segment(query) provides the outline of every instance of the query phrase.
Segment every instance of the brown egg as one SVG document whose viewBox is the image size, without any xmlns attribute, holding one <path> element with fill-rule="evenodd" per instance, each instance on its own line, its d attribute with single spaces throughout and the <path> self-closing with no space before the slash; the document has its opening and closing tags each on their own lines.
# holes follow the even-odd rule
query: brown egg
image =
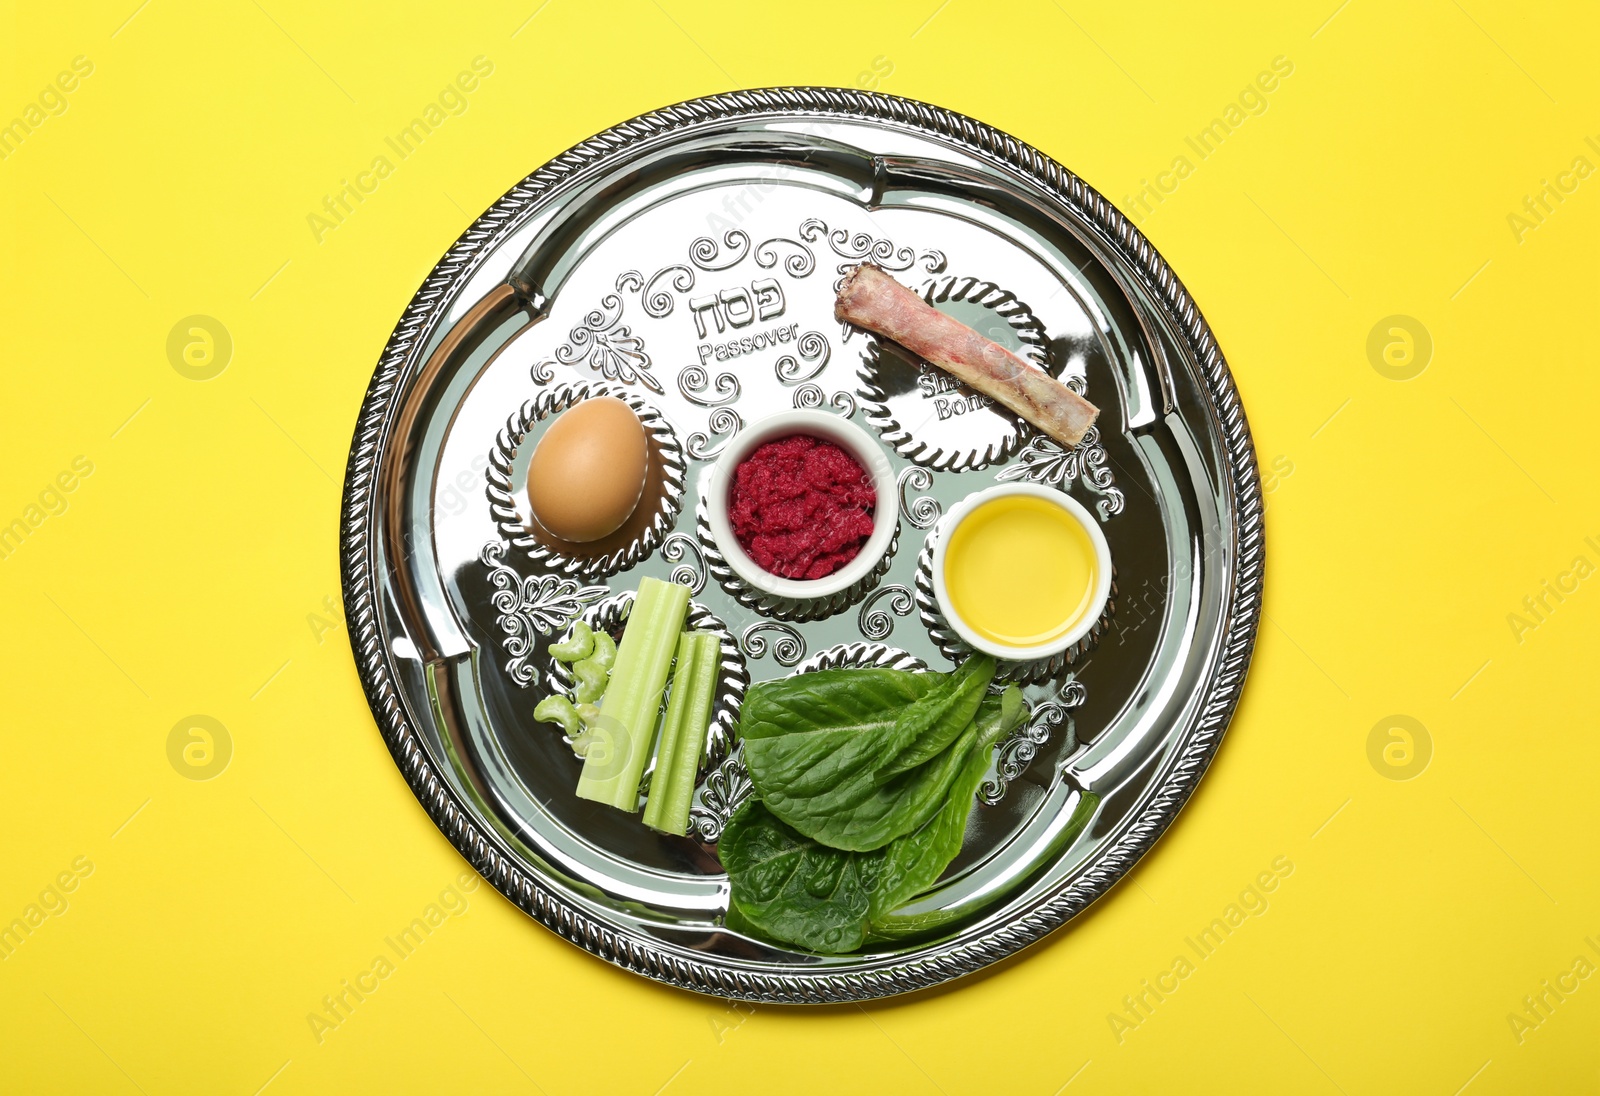
<svg viewBox="0 0 1600 1096">
<path fill-rule="evenodd" d="M 602 539 L 623 526 L 638 505 L 647 474 L 647 441 L 644 429 L 632 409 L 619 398 L 599 397 L 582 401 L 553 420 L 534 450 L 528 473 L 528 495 L 533 514 L 547 531 L 564 540 L 581 543 Z"/>
</svg>

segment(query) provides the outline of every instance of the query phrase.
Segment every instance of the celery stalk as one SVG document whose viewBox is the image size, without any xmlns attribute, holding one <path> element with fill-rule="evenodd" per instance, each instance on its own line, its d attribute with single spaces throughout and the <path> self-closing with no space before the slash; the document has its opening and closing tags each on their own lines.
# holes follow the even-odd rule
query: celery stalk
<svg viewBox="0 0 1600 1096">
<path fill-rule="evenodd" d="M 648 577 L 642 579 L 633 603 L 602 703 L 599 724 L 592 728 L 598 739 L 588 751 L 576 795 L 632 812 L 637 806 L 639 780 L 651 750 L 663 694 L 691 593 L 687 587 Z"/>
<path fill-rule="evenodd" d="M 663 832 L 684 835 L 687 829 L 696 775 L 710 721 L 721 658 L 719 638 L 711 633 L 686 633 L 680 640 L 668 711 L 656 757 L 656 767 L 644 817 L 645 824 Z"/>
<path fill-rule="evenodd" d="M 719 637 L 709 633 L 698 633 L 695 638 L 698 649 L 694 664 L 694 675 L 690 683 L 692 691 L 685 724 L 676 742 L 675 770 L 661 814 L 662 829 L 681 836 L 687 832 L 696 779 L 712 716 L 721 669 L 722 653 Z"/>
<path fill-rule="evenodd" d="M 667 711 L 655 749 L 655 767 L 643 816 L 643 823 L 660 830 L 659 819 L 673 771 L 671 761 L 675 756 L 676 743 L 684 727 L 692 691 L 688 686 L 693 679 L 693 666 L 698 649 L 691 633 L 684 632 L 679 638 L 667 699 Z"/>
</svg>

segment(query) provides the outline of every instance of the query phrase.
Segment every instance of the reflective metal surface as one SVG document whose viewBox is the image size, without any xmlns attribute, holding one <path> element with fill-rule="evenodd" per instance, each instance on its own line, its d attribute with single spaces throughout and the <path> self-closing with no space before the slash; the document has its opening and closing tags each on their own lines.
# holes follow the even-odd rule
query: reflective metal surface
<svg viewBox="0 0 1600 1096">
<path fill-rule="evenodd" d="M 979 968 L 1035 941 L 1105 892 L 1169 825 L 1212 757 L 1241 687 L 1254 636 L 1263 562 L 1259 489 L 1249 433 L 1225 364 L 1195 306 L 1158 255 L 1097 193 L 1034 150 L 971 119 L 894 97 L 829 89 L 769 89 L 689 102 L 627 122 L 558 157 L 495 203 L 446 255 L 405 313 L 380 362 L 358 423 L 346 485 L 342 566 L 352 643 L 374 713 L 401 769 L 440 828 L 494 885 L 545 925 L 607 960 L 668 983 L 723 996 L 806 1002 L 862 999 L 922 988 Z M 724 929 L 728 890 L 710 841 L 747 785 L 728 734 L 746 684 L 834 664 L 948 668 L 964 652 L 930 607 L 920 565 L 943 510 L 971 491 L 1013 478 L 1068 490 L 1101 519 L 1117 572 L 1112 604 L 1093 636 L 1058 660 L 1005 668 L 1034 705 L 1031 720 L 998 748 L 960 855 L 936 887 L 911 907 L 942 927 L 835 958 L 793 952 Z M 693 839 L 655 835 L 635 817 L 573 796 L 580 764 L 558 730 L 531 718 L 538 698 L 571 685 L 545 651 L 578 618 L 619 632 L 630 592 L 646 574 L 689 584 L 701 623 L 723 635 L 722 695 L 694 812 Z M 709 462 L 746 424 L 793 407 L 831 408 L 881 438 L 897 472 L 899 537 L 872 579 L 821 604 L 781 603 L 744 587 L 708 542 L 700 480 Z M 1078 386 L 1103 410 L 1095 433 L 1070 453 L 903 352 L 832 320 L 833 290 L 843 270 L 870 258 L 936 304 Z M 641 411 L 652 440 L 653 487 L 621 541 L 587 557 L 537 542 L 526 518 L 526 463 L 546 424 L 582 390 L 616 392 Z"/>
</svg>

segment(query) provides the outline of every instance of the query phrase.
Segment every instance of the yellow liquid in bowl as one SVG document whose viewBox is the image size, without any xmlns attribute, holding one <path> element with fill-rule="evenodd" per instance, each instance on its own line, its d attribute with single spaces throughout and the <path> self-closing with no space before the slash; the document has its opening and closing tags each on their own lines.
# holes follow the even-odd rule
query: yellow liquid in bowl
<svg viewBox="0 0 1600 1096">
<path fill-rule="evenodd" d="M 951 609 L 972 631 L 994 643 L 1014 647 L 1030 647 L 1051 643 L 1071 631 L 1089 609 L 1099 580 L 1097 554 L 1088 533 L 1074 516 L 1047 500 L 1023 494 L 995 498 L 974 509 L 952 532 L 944 555 L 944 578 Z"/>
</svg>

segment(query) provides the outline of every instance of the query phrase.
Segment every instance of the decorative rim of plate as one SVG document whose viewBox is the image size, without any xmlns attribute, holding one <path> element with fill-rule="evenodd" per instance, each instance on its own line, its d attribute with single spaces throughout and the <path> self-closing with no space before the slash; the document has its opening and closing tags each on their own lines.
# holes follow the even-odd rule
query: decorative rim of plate
<svg viewBox="0 0 1600 1096">
<path fill-rule="evenodd" d="M 926 103 L 879 93 L 828 87 L 777 87 L 732 92 L 678 103 L 625 121 L 561 153 L 513 187 L 472 224 L 434 267 L 405 310 L 382 353 L 359 414 L 345 477 L 341 525 L 341 573 L 350 640 L 370 708 L 400 770 L 435 823 L 478 872 L 527 913 L 562 937 L 621 967 L 676 987 L 724 997 L 775 1002 L 818 1003 L 867 1000 L 930 987 L 982 968 L 1036 942 L 1105 894 L 1160 837 L 1189 798 L 1216 752 L 1241 691 L 1253 649 L 1264 578 L 1264 526 L 1259 476 L 1249 427 L 1233 379 L 1209 326 L 1182 282 L 1142 233 L 1095 189 L 1041 151 L 978 120 Z M 407 379 L 457 291 L 489 251 L 594 164 L 645 141 L 706 125 L 762 116 L 836 116 L 918 130 L 1025 179 L 1062 203 L 1101 244 L 1133 266 L 1192 352 L 1215 416 L 1227 472 L 1223 485 L 1233 504 L 1236 572 L 1223 600 L 1223 634 L 1215 670 L 1202 686 L 1198 717 L 1183 735 L 1143 810 L 1131 817 L 1083 872 L 979 936 L 934 945 L 905 957 L 865 962 L 856 970 L 790 968 L 754 971 L 602 921 L 526 869 L 493 830 L 479 823 L 437 768 L 407 711 L 382 633 L 374 548 L 379 458 Z"/>
</svg>

